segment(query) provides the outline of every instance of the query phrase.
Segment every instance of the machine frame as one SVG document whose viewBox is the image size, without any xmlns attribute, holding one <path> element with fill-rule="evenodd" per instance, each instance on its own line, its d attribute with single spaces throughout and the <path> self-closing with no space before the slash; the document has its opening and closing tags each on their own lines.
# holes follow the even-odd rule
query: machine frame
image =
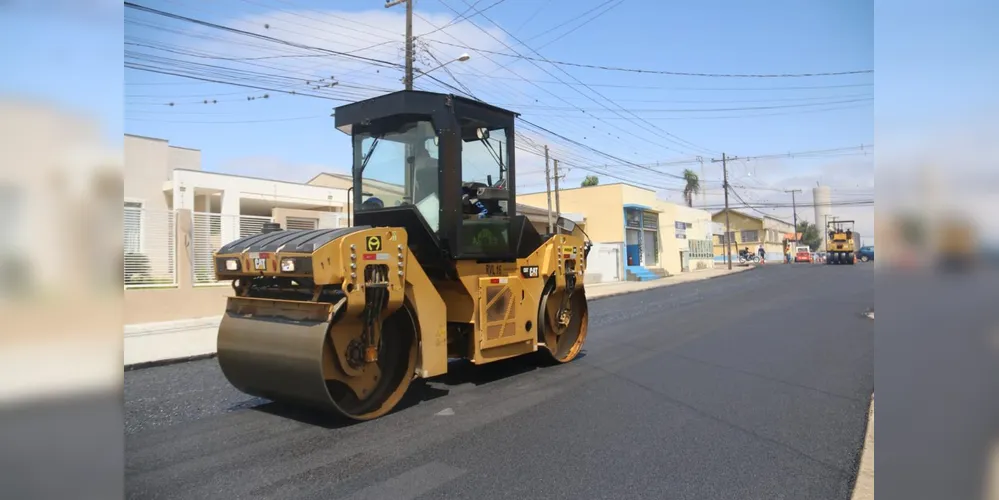
<svg viewBox="0 0 999 500">
<path fill-rule="evenodd" d="M 355 227 L 306 231 L 277 230 L 240 239 L 223 246 L 215 255 L 216 276 L 221 280 L 233 280 L 234 296 L 229 298 L 219 333 L 218 359 L 223 372 L 233 386 L 248 394 L 315 406 L 359 421 L 383 416 L 399 403 L 413 378 L 429 378 L 447 373 L 449 359 L 462 358 L 480 365 L 545 349 L 554 364 L 569 362 L 579 354 L 586 336 L 588 317 L 584 278 L 590 244 L 579 230 L 542 235 L 516 210 L 514 141 L 516 113 L 465 98 L 426 92 L 401 91 L 336 108 L 336 128 L 352 135 L 354 156 L 353 181 Z M 425 122 L 432 123 L 437 152 L 437 210 L 415 202 L 419 184 L 413 150 L 418 144 L 406 142 L 402 168 L 406 168 L 399 205 L 387 207 L 366 194 L 365 167 L 385 131 L 415 131 Z M 489 130 L 505 129 L 505 155 L 499 154 L 500 182 L 470 185 L 462 182 L 462 147 L 475 139 L 487 144 Z M 506 240 L 484 251 L 470 251 L 463 241 L 476 227 L 503 228 Z M 469 211 L 469 196 L 495 203 L 506 201 L 505 212 Z M 436 225 L 428 222 L 426 215 L 437 216 Z"/>
<path fill-rule="evenodd" d="M 855 221 L 851 220 L 835 220 L 827 222 L 826 227 L 828 237 L 826 247 L 827 255 L 826 264 L 835 265 L 843 264 L 852 265 L 856 263 L 856 252 L 855 243 L 853 238 Z"/>
</svg>

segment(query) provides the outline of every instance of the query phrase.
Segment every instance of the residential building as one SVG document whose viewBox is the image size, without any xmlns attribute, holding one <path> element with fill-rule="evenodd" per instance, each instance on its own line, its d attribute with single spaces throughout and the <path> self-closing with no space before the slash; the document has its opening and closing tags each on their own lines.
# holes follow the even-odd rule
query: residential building
<svg viewBox="0 0 999 500">
<path fill-rule="evenodd" d="M 588 262 L 588 281 L 648 280 L 674 274 L 713 267 L 711 217 L 708 212 L 679 205 L 659 199 L 655 191 L 622 183 L 559 190 L 559 207 L 562 212 L 580 213 L 584 221 L 580 226 L 594 243 Z M 522 203 L 547 210 L 548 202 L 547 192 L 518 194 L 518 200 Z"/>
<path fill-rule="evenodd" d="M 761 215 L 757 216 L 747 214 L 733 209 L 728 209 L 728 222 L 730 226 L 728 237 L 731 244 L 732 260 L 738 260 L 738 250 L 747 248 L 752 252 L 758 252 L 759 246 L 763 244 L 767 260 L 781 261 L 783 257 L 783 243 L 785 238 L 796 233 L 793 224 L 770 216 Z M 725 262 L 726 248 L 726 235 L 724 231 L 714 237 L 714 255 L 716 259 Z M 723 229 L 726 222 L 726 209 L 712 214 L 712 221 L 721 224 Z"/>
<path fill-rule="evenodd" d="M 277 222 L 286 228 L 303 229 L 346 227 L 347 189 L 201 171 L 201 154 L 199 150 L 176 146 L 163 139 L 126 135 L 124 142 L 124 179 L 123 260 L 126 324 L 176 320 L 218 315 L 224 308 L 225 297 L 231 293 L 230 282 L 215 282 L 211 255 L 222 245 L 238 238 L 259 232 L 265 222 Z"/>
</svg>

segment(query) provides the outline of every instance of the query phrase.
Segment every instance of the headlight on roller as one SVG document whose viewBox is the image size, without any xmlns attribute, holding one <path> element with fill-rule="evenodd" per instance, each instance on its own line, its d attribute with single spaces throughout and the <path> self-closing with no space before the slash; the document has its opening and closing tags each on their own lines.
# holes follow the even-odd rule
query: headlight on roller
<svg viewBox="0 0 999 500">
<path fill-rule="evenodd" d="M 295 272 L 295 260 L 290 258 L 285 258 L 287 259 L 282 259 L 281 264 L 281 272 Z"/>
<path fill-rule="evenodd" d="M 237 271 L 239 268 L 239 264 L 237 260 L 235 259 L 227 259 L 225 263 L 225 267 L 227 271 Z"/>
</svg>

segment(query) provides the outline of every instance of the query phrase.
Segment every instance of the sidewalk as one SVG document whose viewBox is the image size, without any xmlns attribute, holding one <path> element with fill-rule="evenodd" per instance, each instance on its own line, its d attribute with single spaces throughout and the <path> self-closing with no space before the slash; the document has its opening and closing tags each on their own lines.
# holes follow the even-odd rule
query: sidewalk
<svg viewBox="0 0 999 500">
<path fill-rule="evenodd" d="M 735 264 L 730 272 L 725 265 L 717 265 L 712 269 L 690 272 L 650 281 L 640 282 L 631 282 L 627 281 L 607 283 L 586 284 L 586 295 L 588 300 L 607 297 L 690 282 L 705 280 L 749 270 L 755 266 L 742 266 Z"/>
<path fill-rule="evenodd" d="M 217 334 L 222 315 L 209 317 L 159 323 L 149 323 L 133 325 L 125 325 L 123 348 L 125 369 L 134 369 L 176 360 L 194 359 L 213 356 L 216 352 Z M 589 300 L 608 297 L 689 282 L 705 280 L 753 269 L 753 267 L 734 265 L 730 272 L 725 266 L 717 266 L 713 269 L 697 271 L 645 282 L 625 282 L 603 283 L 586 285 L 587 296 Z"/>
</svg>

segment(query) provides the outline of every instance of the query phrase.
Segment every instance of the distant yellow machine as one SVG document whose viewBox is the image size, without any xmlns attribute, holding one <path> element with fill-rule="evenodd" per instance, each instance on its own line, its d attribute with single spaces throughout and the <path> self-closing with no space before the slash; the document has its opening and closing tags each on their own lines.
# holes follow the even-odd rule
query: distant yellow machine
<svg viewBox="0 0 999 500">
<path fill-rule="evenodd" d="M 851 220 L 837 220 L 827 222 L 827 234 L 828 238 L 826 246 L 827 257 L 826 264 L 846 264 L 853 265 L 856 261 L 854 231 L 853 232 L 855 222 Z"/>
<path fill-rule="evenodd" d="M 956 217 L 949 217 L 940 222 L 938 228 L 939 233 L 938 237 L 937 256 L 938 267 L 947 271 L 966 271 L 972 268 L 978 261 L 978 236 L 974 226 L 970 221 Z"/>
<path fill-rule="evenodd" d="M 357 420 L 369 420 L 387 414 L 400 402 L 413 379 L 445 375 L 450 358 L 464 358 L 481 365 L 543 349 L 556 364 L 575 359 L 586 338 L 588 315 L 584 278 L 590 243 L 575 226 L 542 236 L 523 215 L 516 214 L 515 113 L 458 96 L 404 90 L 336 108 L 335 125 L 353 139 L 353 202 L 356 213 L 353 227 L 304 231 L 268 227 L 265 232 L 228 243 L 213 256 L 218 280 L 232 280 L 235 295 L 229 298 L 218 336 L 218 361 L 225 376 L 237 389 L 252 395 L 313 406 Z"/>
</svg>

